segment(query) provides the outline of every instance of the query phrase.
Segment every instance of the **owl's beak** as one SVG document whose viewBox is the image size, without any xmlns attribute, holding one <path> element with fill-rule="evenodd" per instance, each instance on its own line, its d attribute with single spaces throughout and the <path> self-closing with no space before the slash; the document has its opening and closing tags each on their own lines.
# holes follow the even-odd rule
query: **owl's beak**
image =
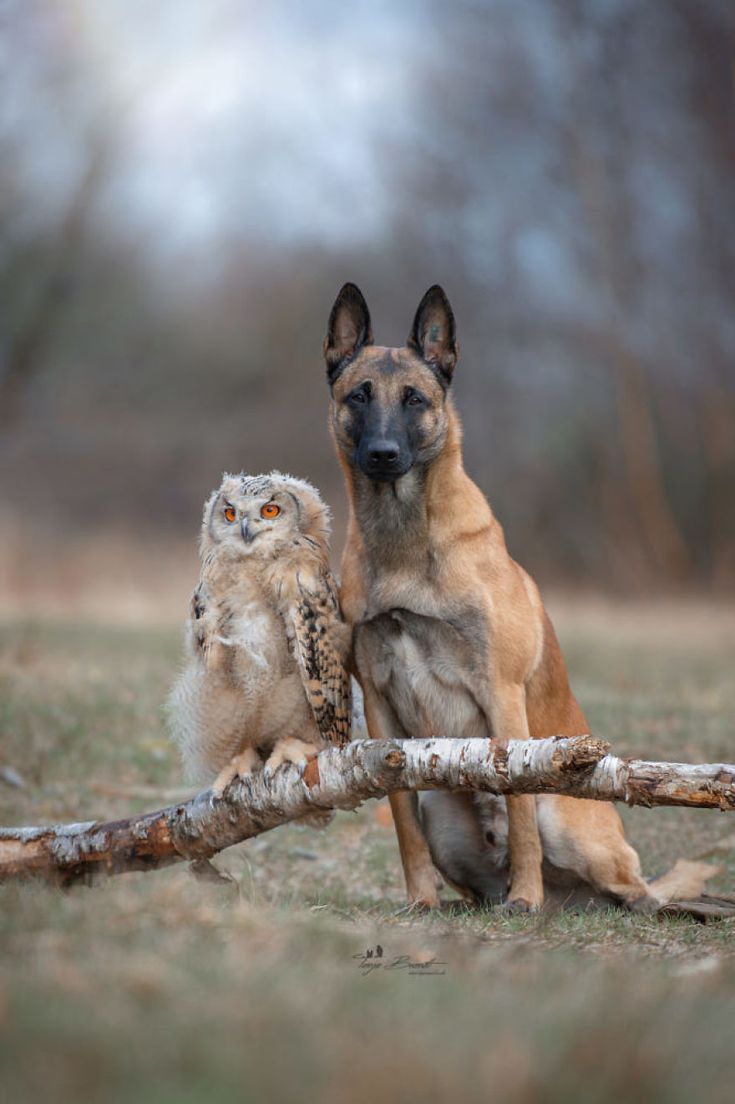
<svg viewBox="0 0 735 1104">
<path fill-rule="evenodd" d="M 254 539 L 255 535 L 250 529 L 248 519 L 244 518 L 241 524 L 241 530 L 242 536 L 245 542 L 249 544 Z"/>
</svg>

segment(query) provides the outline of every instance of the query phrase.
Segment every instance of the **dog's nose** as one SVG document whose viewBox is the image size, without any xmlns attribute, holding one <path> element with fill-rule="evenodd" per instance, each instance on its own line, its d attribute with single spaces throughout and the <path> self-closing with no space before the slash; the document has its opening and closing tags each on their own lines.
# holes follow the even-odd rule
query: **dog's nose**
<svg viewBox="0 0 735 1104">
<path fill-rule="evenodd" d="M 401 452 L 396 442 L 388 440 L 379 440 L 371 443 L 368 453 L 370 464 L 379 467 L 396 465 Z"/>
</svg>

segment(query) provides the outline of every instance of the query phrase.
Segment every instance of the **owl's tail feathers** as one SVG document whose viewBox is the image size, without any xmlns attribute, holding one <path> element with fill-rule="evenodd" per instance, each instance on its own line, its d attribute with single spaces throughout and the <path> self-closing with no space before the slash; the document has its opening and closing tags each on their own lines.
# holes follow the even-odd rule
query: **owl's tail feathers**
<svg viewBox="0 0 735 1104">
<path fill-rule="evenodd" d="M 178 747 L 186 780 L 192 782 L 197 782 L 204 772 L 202 759 L 199 687 L 196 679 L 189 670 L 185 670 L 179 676 L 164 705 L 164 714 L 170 738 Z"/>
<path fill-rule="evenodd" d="M 203 683 L 200 666 L 195 663 L 188 665 L 179 675 L 164 707 L 170 738 L 179 747 L 185 780 L 198 785 L 208 783 L 232 756 L 232 749 L 238 745 L 238 735 L 242 729 L 242 704 L 237 694 L 213 677 Z"/>
</svg>

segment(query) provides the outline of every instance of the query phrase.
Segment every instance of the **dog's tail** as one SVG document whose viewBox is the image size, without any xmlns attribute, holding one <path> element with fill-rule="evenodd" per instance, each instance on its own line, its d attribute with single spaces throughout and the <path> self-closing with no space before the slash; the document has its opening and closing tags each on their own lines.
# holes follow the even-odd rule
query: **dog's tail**
<svg viewBox="0 0 735 1104">
<path fill-rule="evenodd" d="M 709 879 L 722 872 L 723 867 L 705 862 L 679 859 L 669 871 L 658 878 L 648 883 L 649 892 L 661 906 L 677 900 L 692 900 L 698 898 L 702 893 L 706 883 Z"/>
</svg>

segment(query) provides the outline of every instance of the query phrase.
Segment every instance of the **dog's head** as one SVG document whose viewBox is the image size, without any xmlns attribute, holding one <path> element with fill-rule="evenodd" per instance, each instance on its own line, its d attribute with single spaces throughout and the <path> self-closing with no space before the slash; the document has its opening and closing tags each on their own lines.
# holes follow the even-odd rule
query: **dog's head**
<svg viewBox="0 0 735 1104">
<path fill-rule="evenodd" d="M 340 290 L 331 312 L 324 347 L 331 397 L 332 426 L 338 447 L 348 463 L 373 481 L 394 483 L 418 463 L 428 463 L 439 454 L 446 438 L 448 414 L 446 400 L 458 354 L 453 312 L 444 291 L 436 285 L 429 289 L 419 304 L 405 348 L 390 348 L 374 345 L 368 307 L 360 290 L 349 282 Z"/>
</svg>

